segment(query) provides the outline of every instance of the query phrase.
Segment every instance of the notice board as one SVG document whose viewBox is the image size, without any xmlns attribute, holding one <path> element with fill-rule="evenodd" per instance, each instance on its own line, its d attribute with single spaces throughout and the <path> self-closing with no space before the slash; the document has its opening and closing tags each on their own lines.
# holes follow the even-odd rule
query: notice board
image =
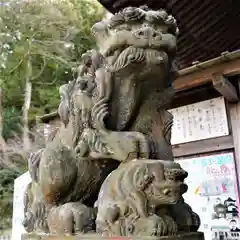
<svg viewBox="0 0 240 240">
<path fill-rule="evenodd" d="M 226 153 L 201 157 L 182 159 L 176 160 L 189 174 L 186 180 L 188 187 L 188 192 L 184 194 L 184 199 L 200 217 L 201 221 L 200 231 L 204 232 L 205 236 L 205 240 L 224 240 L 230 239 L 235 240 L 240 239 L 239 202 L 239 194 L 237 185 L 233 151 Z"/>
<path fill-rule="evenodd" d="M 169 110 L 173 115 L 174 119 L 172 131 L 172 137 L 171 141 L 172 145 L 177 144 L 190 142 L 200 140 L 224 136 L 229 134 L 228 122 L 225 103 L 223 96 L 218 98 L 216 98 L 192 104 Z"/>
</svg>

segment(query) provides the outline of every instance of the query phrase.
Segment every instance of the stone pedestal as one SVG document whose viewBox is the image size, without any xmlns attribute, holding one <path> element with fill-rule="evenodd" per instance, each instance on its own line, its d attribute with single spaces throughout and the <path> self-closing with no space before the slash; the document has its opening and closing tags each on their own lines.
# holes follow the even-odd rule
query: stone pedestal
<svg viewBox="0 0 240 240">
<path fill-rule="evenodd" d="M 196 233 L 188 233 L 174 236 L 158 237 L 139 237 L 141 236 L 135 237 L 117 237 L 119 236 L 113 237 L 104 237 L 94 234 L 89 234 L 78 236 L 72 236 L 68 237 L 64 236 L 65 237 L 54 236 L 50 236 L 31 234 L 23 234 L 22 236 L 22 240 L 204 240 L 204 236 L 202 232 L 198 232 Z"/>
</svg>

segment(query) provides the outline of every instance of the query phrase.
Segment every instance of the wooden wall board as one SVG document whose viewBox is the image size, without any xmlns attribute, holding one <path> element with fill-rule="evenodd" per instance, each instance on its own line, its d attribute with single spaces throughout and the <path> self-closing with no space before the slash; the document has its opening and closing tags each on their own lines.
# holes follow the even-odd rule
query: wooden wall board
<svg viewBox="0 0 240 240">
<path fill-rule="evenodd" d="M 178 157 L 183 157 L 191 155 L 197 155 L 206 153 L 223 151 L 233 149 L 234 147 L 233 140 L 231 135 L 226 135 L 228 136 L 219 137 L 211 139 L 202 140 L 188 143 L 174 145 L 173 148 L 173 154 L 175 158 Z"/>
</svg>

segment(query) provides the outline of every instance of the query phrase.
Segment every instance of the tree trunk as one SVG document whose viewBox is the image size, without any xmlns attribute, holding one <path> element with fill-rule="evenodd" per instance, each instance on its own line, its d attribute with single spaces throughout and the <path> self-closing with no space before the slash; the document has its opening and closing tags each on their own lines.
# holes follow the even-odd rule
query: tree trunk
<svg viewBox="0 0 240 240">
<path fill-rule="evenodd" d="M 3 137 L 3 109 L 2 104 L 3 96 L 3 92 L 1 88 L 0 89 L 0 153 L 2 150 L 2 153 L 5 153 L 6 149 L 6 145 L 5 141 Z"/>
<path fill-rule="evenodd" d="M 24 150 L 29 151 L 31 147 L 31 143 L 29 137 L 28 117 L 28 113 L 30 106 L 31 101 L 32 85 L 28 80 L 29 79 L 26 79 L 25 92 L 25 99 L 23 109 L 23 142 Z"/>
</svg>

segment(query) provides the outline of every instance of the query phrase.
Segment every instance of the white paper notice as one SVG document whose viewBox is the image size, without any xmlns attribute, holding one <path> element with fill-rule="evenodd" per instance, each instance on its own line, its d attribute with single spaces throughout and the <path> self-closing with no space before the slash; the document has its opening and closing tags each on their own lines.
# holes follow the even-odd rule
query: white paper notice
<svg viewBox="0 0 240 240">
<path fill-rule="evenodd" d="M 224 136 L 229 134 L 228 122 L 225 105 L 224 98 L 220 97 L 221 98 L 217 98 L 192 104 L 177 108 L 169 110 L 174 116 L 174 121 L 172 131 L 172 137 L 171 141 L 172 145 L 177 144 L 184 143 L 206 139 Z"/>
</svg>

